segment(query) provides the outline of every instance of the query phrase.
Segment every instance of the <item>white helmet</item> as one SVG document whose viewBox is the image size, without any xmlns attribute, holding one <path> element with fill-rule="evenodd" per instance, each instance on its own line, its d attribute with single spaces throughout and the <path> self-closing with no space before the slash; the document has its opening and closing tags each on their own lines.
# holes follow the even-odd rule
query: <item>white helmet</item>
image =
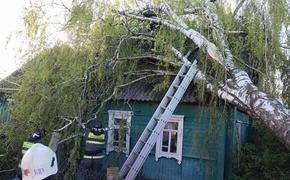
<svg viewBox="0 0 290 180">
<path fill-rule="evenodd" d="M 22 179 L 25 180 L 41 180 L 47 177 L 57 173 L 58 169 L 57 164 L 56 154 L 50 148 L 39 143 L 36 143 L 25 153 L 22 159 L 21 163 L 22 175 Z"/>
</svg>

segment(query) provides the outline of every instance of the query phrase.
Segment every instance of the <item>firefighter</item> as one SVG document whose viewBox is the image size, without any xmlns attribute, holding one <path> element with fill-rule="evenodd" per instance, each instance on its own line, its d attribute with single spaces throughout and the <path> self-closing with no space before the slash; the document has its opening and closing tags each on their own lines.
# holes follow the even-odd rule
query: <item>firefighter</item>
<svg viewBox="0 0 290 180">
<path fill-rule="evenodd" d="M 142 15 L 145 17 L 152 18 L 156 18 L 157 16 L 155 12 L 149 9 L 147 9 L 143 11 Z M 152 32 L 152 33 L 156 31 L 158 29 L 159 25 L 159 24 L 155 22 L 151 22 L 150 25 L 150 32 Z"/>
<path fill-rule="evenodd" d="M 57 161 L 56 153 L 53 151 L 48 147 L 39 143 L 36 143 L 32 145 L 32 146 L 24 155 L 21 162 L 22 176 L 22 180 L 48 180 L 52 178 L 52 175 L 56 174 L 58 172 L 58 168 Z"/>
<path fill-rule="evenodd" d="M 101 122 L 97 121 L 94 126 L 86 135 L 85 140 L 84 153 L 78 169 L 77 176 L 77 180 L 88 180 L 86 179 L 98 180 L 103 179 L 102 176 L 103 160 L 105 156 L 105 151 L 106 147 L 105 140 L 105 130 L 102 126 Z"/>
<path fill-rule="evenodd" d="M 22 156 L 24 156 L 28 149 L 30 149 L 34 144 L 39 143 L 40 143 L 42 136 L 41 130 L 40 129 L 36 129 L 30 137 L 29 135 L 29 138 L 25 141 L 23 143 L 21 153 L 22 151 Z M 22 172 L 17 172 L 15 178 L 12 180 L 17 180 L 21 179 L 22 174 L 20 173 Z M 18 167 L 21 168 L 21 163 L 20 164 L 19 162 Z"/>
<path fill-rule="evenodd" d="M 24 155 L 28 149 L 32 147 L 34 145 L 32 144 L 39 143 L 40 143 L 42 136 L 42 134 L 40 129 L 36 129 L 33 133 L 27 140 L 23 142 L 22 149 L 22 155 Z"/>
<path fill-rule="evenodd" d="M 158 27 L 159 29 L 159 24 L 156 22 L 150 22 L 149 27 L 145 27 L 143 23 L 140 27 L 140 32 L 143 33 L 144 33 L 150 36 L 154 36 L 156 34 Z M 143 40 L 139 42 L 140 44 L 140 48 L 142 49 L 143 53 L 145 53 L 149 52 L 150 49 L 154 49 L 154 41 Z M 155 12 L 148 8 L 149 9 L 145 9 L 142 13 L 143 16 L 149 18 L 157 18 L 157 16 Z"/>
</svg>

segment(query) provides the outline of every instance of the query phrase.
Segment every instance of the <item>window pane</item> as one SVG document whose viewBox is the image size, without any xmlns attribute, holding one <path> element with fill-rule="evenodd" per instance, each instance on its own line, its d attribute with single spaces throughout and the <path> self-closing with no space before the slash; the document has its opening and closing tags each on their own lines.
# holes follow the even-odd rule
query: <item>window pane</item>
<svg viewBox="0 0 290 180">
<path fill-rule="evenodd" d="M 119 141 L 119 130 L 118 129 L 114 129 L 114 141 Z"/>
<path fill-rule="evenodd" d="M 114 125 L 120 125 L 121 123 L 121 118 L 114 118 Z"/>
<path fill-rule="evenodd" d="M 176 153 L 177 149 L 177 134 L 179 133 L 175 132 L 171 132 L 171 137 L 170 152 L 172 153 Z"/>
<path fill-rule="evenodd" d="M 113 146 L 119 146 L 119 145 L 118 141 L 114 141 L 113 144 Z"/>
<path fill-rule="evenodd" d="M 178 123 L 176 122 L 168 122 L 165 127 L 165 129 L 169 129 L 178 130 Z"/>
<path fill-rule="evenodd" d="M 167 152 L 168 152 L 168 146 L 162 146 L 162 151 Z"/>
<path fill-rule="evenodd" d="M 167 146 L 168 148 L 169 142 L 169 132 L 165 131 L 163 131 L 163 137 L 162 142 L 162 146 Z"/>
</svg>

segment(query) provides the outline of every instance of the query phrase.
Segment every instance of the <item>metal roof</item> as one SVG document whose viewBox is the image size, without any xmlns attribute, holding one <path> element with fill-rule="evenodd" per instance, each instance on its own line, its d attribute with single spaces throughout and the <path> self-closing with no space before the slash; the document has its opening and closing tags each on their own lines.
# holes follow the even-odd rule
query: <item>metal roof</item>
<svg viewBox="0 0 290 180">
<path fill-rule="evenodd" d="M 162 92 L 158 92 L 154 91 L 154 87 L 153 84 L 151 84 L 145 81 L 141 82 L 137 82 L 120 90 L 120 91 L 117 98 L 122 100 L 129 101 L 133 100 L 134 101 L 161 101 L 166 92 L 167 88 L 166 90 Z M 191 83 L 180 102 L 187 103 L 195 103 L 197 102 L 196 93 L 196 89 L 193 84 L 194 83 Z"/>
<path fill-rule="evenodd" d="M 9 93 L 12 91 L 8 89 L 11 89 L 15 88 L 15 85 L 12 83 L 10 82 L 13 82 L 15 79 L 16 78 L 22 75 L 22 73 L 20 69 L 17 70 L 13 72 L 13 73 L 1 80 L 0 81 L 0 92 L 4 94 Z"/>
</svg>

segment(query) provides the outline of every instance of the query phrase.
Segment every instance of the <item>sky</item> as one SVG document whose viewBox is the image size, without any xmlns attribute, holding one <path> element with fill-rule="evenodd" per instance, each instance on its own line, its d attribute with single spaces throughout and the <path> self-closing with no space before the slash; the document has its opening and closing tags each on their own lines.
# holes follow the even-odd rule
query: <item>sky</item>
<svg viewBox="0 0 290 180">
<path fill-rule="evenodd" d="M 10 74 L 17 69 L 20 65 L 20 64 L 16 57 L 19 46 L 17 47 L 16 45 L 19 40 L 12 38 L 12 42 L 7 45 L 7 41 L 9 37 L 14 35 L 20 30 L 19 27 L 21 26 L 22 20 L 23 14 L 22 16 L 23 10 L 23 9 L 27 3 L 27 1 L 21 0 L 11 0 L 7 1 L 3 1 L 0 7 L 0 20 L 1 24 L 0 33 L 0 79 L 1 79 Z"/>
<path fill-rule="evenodd" d="M 0 7 L 0 20 L 1 24 L 0 33 L 0 80 L 4 78 L 13 72 L 21 66 L 21 62 L 24 62 L 20 58 L 18 51 L 24 43 L 20 38 L 20 35 L 17 39 L 16 35 L 21 26 L 23 29 L 23 16 L 24 8 L 29 5 L 29 0 L 10 0 L 8 1 L 3 1 Z M 64 18 L 58 15 L 63 14 L 63 10 L 59 7 L 54 9 L 50 17 L 58 18 L 51 21 L 56 22 Z M 50 32 L 58 32 L 53 34 L 57 35 L 52 39 L 59 39 L 65 41 L 66 39 L 64 33 L 59 32 L 58 29 L 49 29 Z M 226 6 L 233 11 L 236 5 L 236 0 L 226 0 Z M 52 2 L 61 2 L 65 4 L 65 5 L 69 7 L 71 3 L 71 0 L 55 0 Z M 49 2 L 49 0 L 35 0 L 40 2 Z M 9 37 L 11 37 L 9 43 L 7 44 Z M 55 11 L 58 9 L 60 11 Z M 54 15 L 57 14 L 57 16 Z"/>
<path fill-rule="evenodd" d="M 24 42 L 24 38 L 19 35 L 19 31 L 24 29 L 23 17 L 24 17 L 25 7 L 29 7 L 30 3 L 30 0 L 9 0 L 2 3 L 0 7 L 0 20 L 1 24 L 0 33 L 0 80 L 6 77 L 19 68 L 24 61 L 21 57 L 19 50 L 23 47 L 28 44 Z M 56 6 L 56 8 L 52 8 L 47 11 L 50 21 L 56 23 L 63 22 L 64 18 L 65 17 L 60 14 L 64 14 L 64 9 L 60 7 Z M 60 32 L 58 27 L 56 25 L 52 25 L 47 27 L 47 29 L 50 35 L 49 42 L 59 40 L 66 41 L 66 36 L 64 32 Z M 59 1 L 63 3 L 69 7 L 71 3 L 71 0 L 54 0 L 53 2 L 59 3 Z M 50 0 L 36 0 L 32 2 L 34 3 L 49 4 Z"/>
</svg>

